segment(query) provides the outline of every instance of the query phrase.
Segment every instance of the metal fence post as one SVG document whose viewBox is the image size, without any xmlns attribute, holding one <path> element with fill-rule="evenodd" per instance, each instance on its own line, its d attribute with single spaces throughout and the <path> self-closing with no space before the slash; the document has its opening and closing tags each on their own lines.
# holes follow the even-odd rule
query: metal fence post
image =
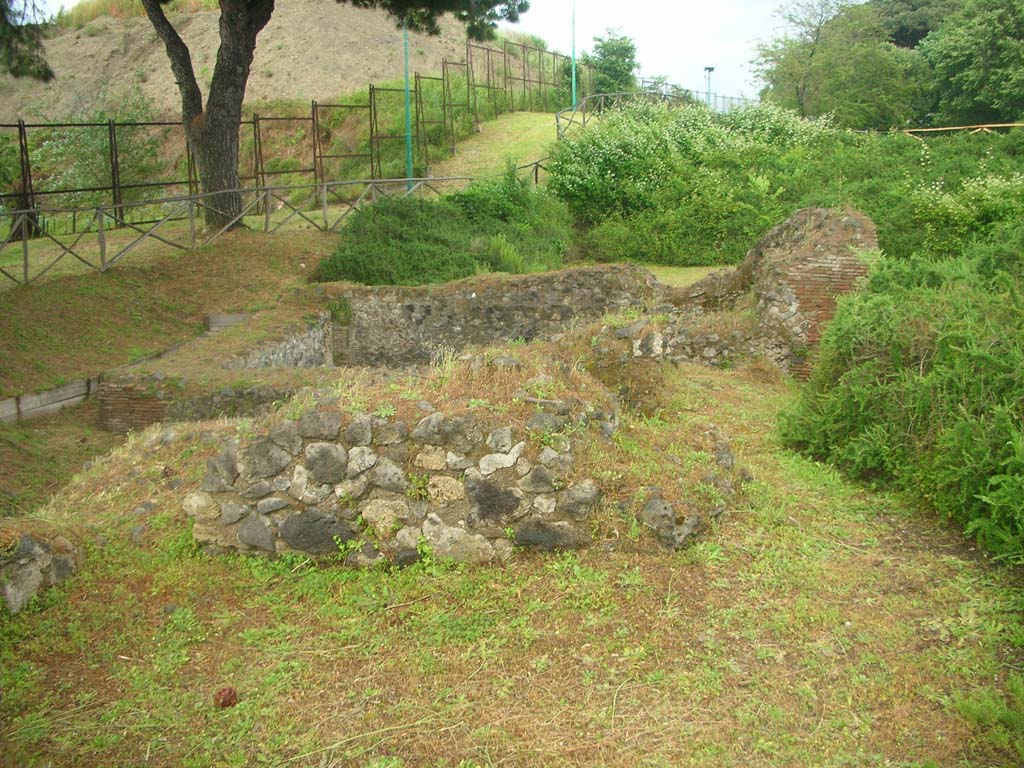
<svg viewBox="0 0 1024 768">
<path fill-rule="evenodd" d="M 329 218 L 327 192 L 327 183 L 324 181 L 321 188 L 322 210 L 324 225 L 324 230 L 325 232 L 329 230 Z"/>
<path fill-rule="evenodd" d="M 112 118 L 108 122 L 108 139 L 111 182 L 112 199 L 115 206 L 115 215 L 123 217 L 125 213 L 121 210 L 122 198 L 122 194 L 120 177 L 119 156 L 116 129 L 116 124 Z"/>
<path fill-rule="evenodd" d="M 100 251 L 100 272 L 106 272 L 106 240 L 104 216 L 103 207 L 97 208 L 97 228 L 98 240 Z"/>
<path fill-rule="evenodd" d="M 263 195 L 264 215 L 264 232 L 269 232 L 271 223 L 271 194 L 268 188 L 264 187 Z"/>
<path fill-rule="evenodd" d="M 190 248 L 193 253 L 196 249 L 196 208 L 195 199 L 190 197 L 188 204 L 188 219 L 190 235 Z"/>
<path fill-rule="evenodd" d="M 21 232 L 23 259 L 23 282 L 27 285 L 29 281 L 29 255 L 28 232 L 28 214 L 22 213 L 19 217 Z"/>
</svg>

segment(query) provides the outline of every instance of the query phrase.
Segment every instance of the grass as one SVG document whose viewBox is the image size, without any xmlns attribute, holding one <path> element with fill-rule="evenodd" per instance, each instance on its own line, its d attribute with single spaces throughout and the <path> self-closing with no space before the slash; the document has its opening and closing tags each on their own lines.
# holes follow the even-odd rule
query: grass
<svg viewBox="0 0 1024 768">
<path fill-rule="evenodd" d="M 509 157 L 521 165 L 545 158 L 549 147 L 556 139 L 553 115 L 544 113 L 519 112 L 501 115 L 497 119 L 481 123 L 480 132 L 459 143 L 456 156 L 434 165 L 432 169 L 434 176 L 472 176 L 476 177 L 500 175 L 504 171 Z"/>
<path fill-rule="evenodd" d="M 274 236 L 240 231 L 228 234 L 209 247 L 194 254 L 169 252 L 160 243 L 147 243 L 122 264 L 106 273 L 74 273 L 0 291 L 0 355 L 6 363 L 0 370 L 0 395 L 9 396 L 46 388 L 113 368 L 145 353 L 161 351 L 197 335 L 204 327 L 205 316 L 212 312 L 244 312 L 303 284 L 303 263 L 311 271 L 319 257 L 329 252 L 336 238 L 309 229 Z"/>
<path fill-rule="evenodd" d="M 726 267 L 715 266 L 683 267 L 644 265 L 648 270 L 653 273 L 658 280 L 669 287 L 683 288 L 692 285 L 705 277 L 712 272 Z"/>
<path fill-rule="evenodd" d="M 85 463 L 96 456 L 105 454 L 123 441 L 121 437 L 96 428 L 96 405 L 87 403 L 70 412 L 66 411 L 19 425 L 0 424 L 0 465 L 5 469 L 0 475 L 0 516 L 7 514 L 25 514 L 40 506 L 54 493 L 64 486 Z"/>
<path fill-rule="evenodd" d="M 267 561 L 196 553 L 180 505 L 231 423 L 195 425 L 164 447 L 144 434 L 74 481 L 39 517 L 105 533 L 106 547 L 90 549 L 83 574 L 17 618 L 0 617 L 0 748 L 42 764 L 107 765 L 544 766 L 990 766 L 1019 764 L 1019 670 L 1024 636 L 1018 579 L 985 563 L 942 523 L 911 512 L 894 499 L 847 483 L 831 470 L 781 450 L 771 424 L 793 390 L 766 368 L 756 365 L 728 373 L 686 366 L 667 372 L 668 405 L 655 419 L 627 418 L 618 438 L 578 453 L 579 470 L 598 477 L 609 502 L 595 529 L 600 544 L 585 552 L 549 557 L 519 556 L 505 569 L 449 567 L 429 561 L 397 573 L 318 567 L 301 557 Z M 639 487 L 653 481 L 682 489 L 706 467 L 708 432 L 725 434 L 757 479 L 740 508 L 727 514 L 694 548 L 666 554 L 627 521 Z M 443 373 L 372 378 L 348 373 L 335 384 L 344 408 L 392 402 L 400 417 L 415 400 L 516 410 L 506 402 L 519 380 L 551 364 L 552 347 L 533 345 L 513 349 L 528 365 L 522 373 L 476 371 L 461 362 Z M 239 690 L 238 707 L 213 708 L 212 693 L 226 684 Z M 557 374 L 554 395 L 569 381 L 588 393 L 586 376 Z M 141 520 L 149 527 L 141 547 L 129 543 L 129 530 Z M 155 506 L 145 517 L 124 515 L 144 500 Z"/>
</svg>

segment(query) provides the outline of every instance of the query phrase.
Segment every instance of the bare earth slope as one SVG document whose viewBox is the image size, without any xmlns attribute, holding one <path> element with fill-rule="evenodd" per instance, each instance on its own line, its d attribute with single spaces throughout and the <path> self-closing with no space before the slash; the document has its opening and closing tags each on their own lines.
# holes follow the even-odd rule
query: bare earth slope
<svg viewBox="0 0 1024 768">
<path fill-rule="evenodd" d="M 357 9 L 328 0 L 291 0 L 281 3 L 259 38 L 245 101 L 255 107 L 261 100 L 284 99 L 327 101 L 370 84 L 402 76 L 402 34 L 382 11 Z M 92 111 L 98 106 L 114 102 L 135 83 L 153 100 L 159 114 L 173 120 L 180 114 L 180 100 L 163 46 L 146 18 L 101 17 L 80 30 L 66 30 L 46 42 L 47 57 L 57 76 L 49 85 L 0 75 L 0 123 L 16 119 L 60 118 Z M 205 12 L 171 19 L 191 50 L 195 72 L 205 92 L 212 74 L 219 39 L 217 32 L 218 12 Z M 441 37 L 410 34 L 410 67 L 425 74 L 440 72 L 442 59 L 465 60 L 465 34 L 461 24 L 446 18 Z"/>
</svg>

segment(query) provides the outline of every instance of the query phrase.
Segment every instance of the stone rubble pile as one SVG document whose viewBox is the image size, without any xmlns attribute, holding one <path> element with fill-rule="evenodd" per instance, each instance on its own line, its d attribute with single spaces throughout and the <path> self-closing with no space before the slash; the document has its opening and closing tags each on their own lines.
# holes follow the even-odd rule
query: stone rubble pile
<svg viewBox="0 0 1024 768">
<path fill-rule="evenodd" d="M 243 447 L 231 440 L 210 462 L 200 491 L 188 496 L 183 506 L 193 519 L 195 540 L 211 549 L 274 553 L 294 551 L 316 556 L 346 552 L 348 563 L 364 565 L 385 560 L 403 565 L 419 558 L 425 543 L 435 557 L 478 563 L 506 560 L 515 546 L 544 550 L 581 548 L 591 542 L 589 519 L 602 497 L 593 480 L 573 478 L 575 461 L 567 427 L 579 428 L 602 414 L 572 414 L 569 404 L 548 400 L 519 433 L 511 426 L 486 425 L 474 415 L 432 412 L 411 427 L 405 422 L 362 413 L 345 424 L 340 411 L 329 407 L 310 410 L 296 421 L 283 421 Z"/>
<path fill-rule="evenodd" d="M 79 564 L 79 555 L 72 545 L 62 537 L 47 541 L 37 536 L 24 533 L 14 546 L 5 551 L 0 551 L 0 586 L 7 609 L 13 614 L 22 611 L 34 596 L 45 589 L 62 583 L 77 571 Z"/>
</svg>

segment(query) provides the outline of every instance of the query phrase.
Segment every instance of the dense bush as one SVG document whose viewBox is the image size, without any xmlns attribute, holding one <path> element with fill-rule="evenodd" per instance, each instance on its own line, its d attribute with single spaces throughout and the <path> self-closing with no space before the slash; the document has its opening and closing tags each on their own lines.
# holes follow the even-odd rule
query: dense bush
<svg viewBox="0 0 1024 768">
<path fill-rule="evenodd" d="M 883 249 L 892 256 L 907 257 L 916 252 L 956 253 L 975 225 L 1000 217 L 999 208 L 1015 204 L 1024 186 L 1019 177 L 1024 165 L 1024 133 L 940 136 L 923 141 L 901 134 L 877 135 L 838 130 L 826 121 L 806 121 L 780 108 L 761 106 L 715 116 L 698 105 L 673 109 L 647 104 L 636 104 L 603 117 L 600 122 L 556 146 L 551 161 L 550 189 L 569 206 L 577 220 L 588 228 L 583 238 L 583 254 L 599 260 L 631 260 L 668 264 L 708 264 L 736 262 L 765 230 L 806 205 L 854 205 L 876 220 Z"/>
<path fill-rule="evenodd" d="M 533 189 L 510 169 L 503 177 L 476 183 L 465 191 L 437 200 L 408 197 L 389 197 L 353 212 L 333 255 L 321 261 L 318 274 L 321 281 L 345 280 L 374 285 L 414 285 L 457 280 L 483 271 L 532 272 L 558 268 L 571 233 L 570 217 L 564 206 L 542 190 Z"/>
<path fill-rule="evenodd" d="M 449 201 L 394 197 L 383 199 L 372 205 L 361 208 L 351 215 L 335 253 L 321 262 L 319 269 L 320 281 L 344 280 L 372 285 L 411 285 L 455 280 L 474 274 L 475 262 L 469 252 L 470 236 L 460 210 Z"/>
<path fill-rule="evenodd" d="M 901 488 L 958 521 L 985 546 L 1015 562 L 1024 562 L 1024 247 L 1023 204 L 997 211 L 977 201 L 989 200 L 988 192 L 967 184 L 959 195 L 941 195 L 936 209 L 960 222 L 970 218 L 974 231 L 961 256 L 938 258 L 931 254 L 931 242 L 921 255 L 908 259 L 882 258 L 865 292 L 844 298 L 821 343 L 820 361 L 797 407 L 780 421 L 786 444 L 835 464 L 854 476 Z M 974 215 L 983 210 L 997 219 L 983 223 Z"/>
<path fill-rule="evenodd" d="M 664 264 L 713 263 L 738 260 L 767 228 L 804 206 L 852 204 L 876 220 L 884 255 L 865 292 L 844 300 L 822 343 L 820 363 L 798 407 L 783 418 L 783 435 L 788 445 L 834 463 L 856 477 L 902 488 L 964 524 L 987 547 L 1024 562 L 1024 186 L 1022 134 L 943 136 L 922 141 L 905 135 L 857 134 L 802 120 L 782 110 L 765 107 L 716 116 L 700 108 L 667 109 L 640 105 L 605 116 L 597 126 L 559 145 L 553 157 L 551 187 L 587 228 L 581 239 L 583 253 L 605 260 L 638 260 Z"/>
</svg>

